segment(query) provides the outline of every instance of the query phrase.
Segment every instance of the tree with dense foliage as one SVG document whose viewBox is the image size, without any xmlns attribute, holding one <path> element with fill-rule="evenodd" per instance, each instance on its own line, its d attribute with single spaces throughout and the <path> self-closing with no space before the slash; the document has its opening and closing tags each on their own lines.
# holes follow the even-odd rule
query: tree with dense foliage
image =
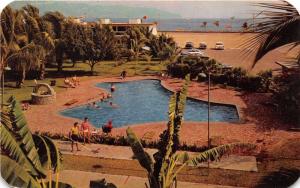
<svg viewBox="0 0 300 188">
<path fill-rule="evenodd" d="M 48 33 L 44 31 L 42 26 L 43 22 L 39 15 L 39 10 L 31 5 L 27 5 L 20 10 L 14 10 L 7 6 L 1 14 L 1 53 L 1 62 L 3 66 L 11 64 L 13 70 L 17 72 L 17 77 L 16 86 L 19 87 L 23 84 L 26 74 L 29 70 L 40 70 L 39 78 L 43 79 L 45 70 L 45 59 L 48 54 L 54 49 L 54 43 L 52 39 Z M 29 53 L 35 53 L 33 54 L 26 55 Z"/>
<path fill-rule="evenodd" d="M 111 27 L 105 26 L 103 27 L 99 25 L 94 26 L 96 27 L 90 27 L 88 32 L 86 32 L 91 34 L 84 34 L 86 35 L 86 39 L 84 49 L 84 55 L 85 63 L 87 63 L 90 67 L 91 74 L 93 74 L 95 65 L 106 59 L 115 59 L 117 55 L 118 51 L 118 45 L 114 32 L 113 32 Z"/>
<path fill-rule="evenodd" d="M 129 29 L 128 29 L 126 33 L 128 37 L 127 42 L 127 46 L 131 53 L 134 60 L 138 60 L 141 54 L 141 50 L 145 45 L 145 44 L 148 40 L 145 34 L 148 32 L 144 31 L 143 33 L 143 29 L 138 27 L 133 27 Z"/>
<path fill-rule="evenodd" d="M 70 21 L 66 23 L 64 27 L 64 31 L 61 38 L 63 46 L 65 46 L 64 51 L 65 55 L 72 61 L 74 67 L 77 61 L 84 61 L 85 44 L 85 40 L 88 36 L 85 35 L 86 30 L 86 26 L 85 26 Z"/>
<path fill-rule="evenodd" d="M 20 187 L 52 188 L 54 183 L 56 188 L 71 188 L 70 185 L 58 182 L 58 176 L 62 166 L 62 156 L 55 144 L 51 139 L 45 136 L 36 135 L 31 133 L 27 125 L 25 117 L 19 104 L 14 97 L 10 97 L 1 112 L 1 122 L 0 126 L 1 140 L 1 176 L 7 183 L 13 186 Z M 56 182 L 52 181 L 52 172 L 56 173 Z M 47 180 L 48 178 L 48 182 L 44 182 Z"/>
<path fill-rule="evenodd" d="M 140 141 L 131 129 L 132 128 L 128 128 L 127 131 L 128 140 L 131 146 L 133 152 L 142 167 L 146 169 L 148 173 L 148 178 L 150 188 L 170 188 L 177 185 L 177 181 L 176 177 L 181 170 L 186 166 L 190 164 L 196 165 L 202 162 L 219 159 L 225 154 L 232 151 L 236 148 L 253 148 L 253 145 L 240 143 L 223 145 L 210 149 L 209 147 L 207 151 L 199 153 L 196 157 L 190 158 L 187 153 L 178 153 L 178 148 L 180 141 L 180 130 L 182 125 L 188 87 L 189 79 L 187 75 L 185 83 L 181 91 L 173 94 L 170 99 L 169 106 L 169 120 L 167 125 L 167 129 L 160 135 L 160 147 L 158 148 L 158 152 L 153 155 L 155 161 L 153 161 L 148 153 L 144 151 L 144 149 Z M 178 166 L 179 162 L 183 163 Z"/>
<path fill-rule="evenodd" d="M 154 36 L 150 38 L 150 39 L 146 44 L 150 47 L 151 51 L 151 55 L 154 57 L 157 57 L 162 61 L 169 59 L 173 56 L 177 54 L 177 50 L 178 50 L 176 43 L 172 37 L 169 37 L 165 34 L 163 33 L 158 36 L 159 37 Z"/>
</svg>

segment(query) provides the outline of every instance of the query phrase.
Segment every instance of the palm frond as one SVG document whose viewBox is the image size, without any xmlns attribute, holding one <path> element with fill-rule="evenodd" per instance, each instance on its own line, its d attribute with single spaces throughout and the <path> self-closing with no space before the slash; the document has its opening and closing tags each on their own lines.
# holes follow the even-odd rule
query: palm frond
<svg viewBox="0 0 300 188">
<path fill-rule="evenodd" d="M 9 128 L 4 124 L 7 124 L 8 123 L 2 124 L 3 122 L 1 122 L 0 127 L 1 139 L 1 149 L 6 152 L 6 153 L 11 159 L 16 161 L 18 164 L 18 165 L 22 166 L 24 170 L 34 176 L 38 176 L 39 175 L 25 154 L 22 150 L 19 144 L 20 143 L 17 143 L 13 135 L 9 130 Z M 0 120 L 3 121 L 3 118 Z"/>
<path fill-rule="evenodd" d="M 14 70 L 19 71 L 23 70 L 23 69 L 28 71 L 29 70 L 37 70 L 42 62 L 41 60 L 45 58 L 45 51 L 42 46 L 34 44 L 35 43 L 30 43 L 19 50 L 12 54 L 7 58 L 7 62 Z"/>
<path fill-rule="evenodd" d="M 2 155 L 0 155 L 1 163 L 1 175 L 4 180 L 10 185 L 16 187 L 24 187 L 28 188 L 33 187 L 39 188 L 42 186 L 24 169 L 25 168 L 13 160 L 6 156 Z"/>
<path fill-rule="evenodd" d="M 255 59 L 253 65 L 254 67 L 257 62 L 260 59 L 269 52 L 281 46 L 288 44 L 295 44 L 299 45 L 300 37 L 300 17 L 298 11 L 290 4 L 284 1 L 285 2 L 273 3 L 259 3 L 254 5 L 256 6 L 268 9 L 263 11 L 260 14 L 262 17 L 257 18 L 258 22 L 251 26 L 254 32 L 259 32 L 255 36 L 248 39 L 240 46 L 245 49 L 244 52 L 247 53 L 256 53 Z"/>
<path fill-rule="evenodd" d="M 41 176 L 45 176 L 45 172 L 40 162 L 39 156 L 37 151 L 33 140 L 32 135 L 27 125 L 27 123 L 21 108 L 19 104 L 14 97 L 10 97 L 9 101 L 7 102 L 11 105 L 9 114 L 14 133 L 18 139 L 18 140 L 21 144 L 20 145 L 22 149 L 32 163 L 35 168 L 40 174 Z"/>
<path fill-rule="evenodd" d="M 208 161 L 208 160 L 213 161 L 218 160 L 225 154 L 227 154 L 239 148 L 244 149 L 251 149 L 255 148 L 255 145 L 251 144 L 239 143 L 231 143 L 233 144 L 228 144 L 219 146 L 208 150 L 203 152 L 202 152 L 195 157 L 185 162 L 187 163 L 191 162 L 192 164 L 196 166 L 197 164 Z"/>
<path fill-rule="evenodd" d="M 34 142 L 38 151 L 39 156 L 41 163 L 44 168 L 45 169 L 50 170 L 51 168 L 51 155 L 50 150 L 47 143 L 43 137 L 39 135 L 34 134 L 33 137 Z"/>
<path fill-rule="evenodd" d="M 34 41 L 34 43 L 39 45 L 41 46 L 47 51 L 53 50 L 55 46 L 54 41 L 51 37 L 47 32 L 41 32 L 37 34 L 33 41 Z"/>
<path fill-rule="evenodd" d="M 177 169 L 175 173 L 173 173 L 173 178 L 177 176 L 177 175 L 183 168 L 189 164 L 191 164 L 195 166 L 202 162 L 219 160 L 222 156 L 236 150 L 237 149 L 243 149 L 250 150 L 255 148 L 256 146 L 252 144 L 244 143 L 231 143 L 233 144 L 228 144 L 219 146 L 200 153 L 196 157 L 190 158 L 187 156 L 183 159 L 185 159 L 185 162 Z"/>
<path fill-rule="evenodd" d="M 142 167 L 146 169 L 148 172 L 148 173 L 152 174 L 153 172 L 153 162 L 150 156 L 147 152 L 145 152 L 142 145 L 137 137 L 130 127 L 126 130 L 127 135 L 127 139 L 130 145 L 135 157 L 136 157 Z"/>
<path fill-rule="evenodd" d="M 61 171 L 62 169 L 62 164 L 63 158 L 61 153 L 56 145 L 50 138 L 46 136 L 42 136 L 42 137 L 46 143 L 48 148 L 49 148 L 50 156 L 51 160 L 51 165 L 54 170 L 55 173 L 57 173 Z"/>
</svg>

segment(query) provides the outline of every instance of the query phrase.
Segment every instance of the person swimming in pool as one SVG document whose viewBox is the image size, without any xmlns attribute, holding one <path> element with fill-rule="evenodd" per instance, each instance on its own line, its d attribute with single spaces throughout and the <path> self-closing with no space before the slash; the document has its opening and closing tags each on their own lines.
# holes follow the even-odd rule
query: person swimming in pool
<svg viewBox="0 0 300 188">
<path fill-rule="evenodd" d="M 113 104 L 113 102 L 109 102 L 109 105 L 113 108 L 117 108 L 120 107 L 116 104 Z"/>
<path fill-rule="evenodd" d="M 93 102 L 92 105 L 93 108 L 99 108 L 101 107 L 97 105 L 96 102 Z"/>
<path fill-rule="evenodd" d="M 111 92 L 114 92 L 116 89 L 115 85 L 113 84 L 115 83 L 111 83 Z"/>
<path fill-rule="evenodd" d="M 100 109 L 101 107 L 100 106 L 95 103 L 97 102 L 91 102 L 93 103 L 88 103 L 87 107 L 88 109 L 93 108 L 95 108 Z"/>
</svg>

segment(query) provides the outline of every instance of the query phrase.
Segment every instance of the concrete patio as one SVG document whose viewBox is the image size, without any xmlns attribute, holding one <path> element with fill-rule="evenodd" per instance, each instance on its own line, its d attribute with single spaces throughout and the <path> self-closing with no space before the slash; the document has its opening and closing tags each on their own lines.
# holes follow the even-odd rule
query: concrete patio
<svg viewBox="0 0 300 188">
<path fill-rule="evenodd" d="M 82 151 L 76 151 L 76 148 L 74 144 L 74 152 L 71 152 L 71 142 L 63 141 L 56 141 L 57 144 L 62 154 L 74 155 L 94 157 L 101 158 L 116 159 L 129 160 L 133 160 L 133 153 L 130 147 L 126 146 L 118 146 L 98 144 L 87 144 L 85 145 L 79 144 L 79 149 Z M 224 157 L 219 161 L 213 162 L 210 163 L 210 168 L 218 168 L 232 170 L 248 171 L 252 171 L 256 172 L 257 170 L 256 158 L 253 156 L 245 156 L 232 155 Z M 146 148 L 145 150 L 152 156 L 157 150 L 153 149 Z M 188 152 L 189 156 L 193 156 L 198 153 L 192 152 Z M 200 167 L 206 167 L 207 163 L 197 165 Z"/>
</svg>

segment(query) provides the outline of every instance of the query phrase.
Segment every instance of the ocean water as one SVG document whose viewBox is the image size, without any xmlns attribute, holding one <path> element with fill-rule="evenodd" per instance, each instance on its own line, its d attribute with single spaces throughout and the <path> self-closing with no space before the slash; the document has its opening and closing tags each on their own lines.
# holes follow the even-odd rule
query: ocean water
<svg viewBox="0 0 300 188">
<path fill-rule="evenodd" d="M 168 108 L 169 98 L 173 94 L 161 86 L 160 81 L 156 80 L 143 80 L 141 81 L 133 81 L 115 84 L 117 90 L 112 94 L 113 98 L 102 102 L 98 101 L 96 104 L 102 108 L 93 108 L 86 105 L 65 110 L 59 113 L 65 116 L 76 118 L 80 121 L 85 117 L 88 117 L 90 121 L 94 126 L 99 127 L 103 126 L 108 120 L 112 120 L 114 128 L 115 127 L 152 122 L 168 121 Z M 207 112 L 208 106 L 206 102 L 195 100 L 188 98 L 187 100 L 185 112 L 184 116 L 184 120 L 189 121 L 207 121 Z M 210 119 L 211 121 L 234 122 L 238 121 L 239 119 L 236 107 L 232 106 L 217 104 L 211 104 L 211 114 Z M 103 88 L 109 91 L 110 89 L 110 83 L 98 83 L 97 87 Z M 109 104 L 110 100 L 119 107 L 117 108 L 112 108 Z"/>
<path fill-rule="evenodd" d="M 220 31 L 231 32 L 236 32 L 243 31 L 242 25 L 246 21 L 249 27 L 251 25 L 253 21 L 250 19 L 240 19 L 236 18 L 232 19 L 223 19 L 225 18 L 219 19 L 181 19 L 183 18 L 177 19 L 152 19 L 150 18 L 143 22 L 146 22 L 144 23 L 151 22 L 157 22 L 158 24 L 158 30 L 161 31 L 199 31 L 216 32 Z M 128 22 L 128 18 L 113 18 L 115 19 L 110 19 L 114 22 Z M 98 19 L 92 18 L 87 18 L 86 21 L 95 21 Z M 216 26 L 215 22 L 218 21 L 220 26 Z M 207 22 L 206 28 L 203 24 L 205 22 Z"/>
</svg>

